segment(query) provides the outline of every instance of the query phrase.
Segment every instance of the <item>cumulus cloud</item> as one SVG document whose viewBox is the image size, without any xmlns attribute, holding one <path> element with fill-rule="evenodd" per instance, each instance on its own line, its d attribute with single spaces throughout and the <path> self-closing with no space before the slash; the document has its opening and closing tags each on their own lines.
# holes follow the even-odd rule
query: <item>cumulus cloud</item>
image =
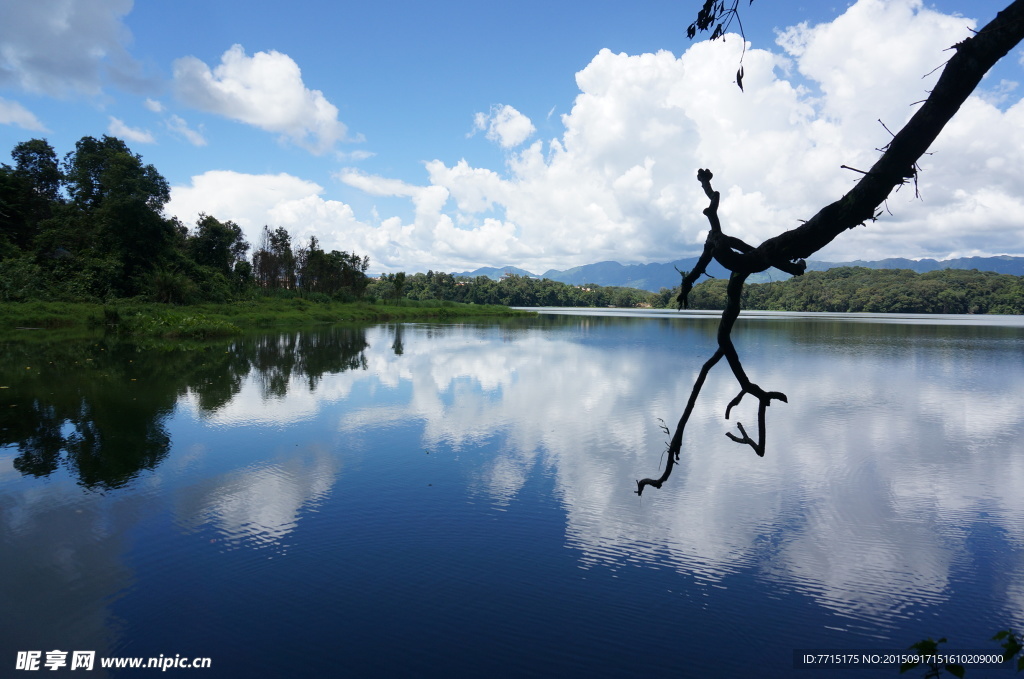
<svg viewBox="0 0 1024 679">
<path fill-rule="evenodd" d="M 700 212 L 707 203 L 695 178 L 696 168 L 711 168 L 723 197 L 720 213 L 729 232 L 754 244 L 795 226 L 850 189 L 859 176 L 839 166 L 870 167 L 891 133 L 907 120 L 939 76 L 934 68 L 949 56 L 945 49 L 968 36 L 975 22 L 926 9 L 919 0 L 861 0 L 828 25 L 802 25 L 780 31 L 778 47 L 749 46 L 744 55 L 745 92 L 730 83 L 742 50 L 739 39 L 693 43 L 685 53 L 617 54 L 603 49 L 576 76 L 579 93 L 568 112 L 559 117 L 565 132 L 554 138 L 530 141 L 534 125 L 512 106 L 500 105 L 477 115 L 476 128 L 508 150 L 503 168 L 480 167 L 466 160 L 425 162 L 426 179 L 418 184 L 347 169 L 335 175 L 343 184 L 384 200 L 365 220 L 348 205 L 324 199 L 318 189 L 277 210 L 299 228 L 318 226 L 339 232 L 327 215 L 338 214 L 349 242 L 384 270 L 469 269 L 479 266 L 516 265 L 539 273 L 604 260 L 628 262 L 666 261 L 698 253 L 708 224 Z M 1024 210 L 1024 104 L 1012 86 L 993 82 L 969 100 L 921 162 L 917 199 L 912 185 L 893 194 L 880 221 L 843 235 L 816 257 L 833 261 L 894 256 L 943 257 L 1024 252 L 1018 217 Z M 394 199 L 408 200 L 412 214 L 395 212 Z M 226 66 L 210 82 L 235 82 Z M 256 196 L 241 211 L 266 203 L 265 196 Z M 238 47 L 235 57 L 255 65 Z"/>
<path fill-rule="evenodd" d="M 138 64 L 125 49 L 132 37 L 122 21 L 132 8 L 132 0 L 34 0 L 30 2 L 8 2 L 0 4 L 0 86 L 16 86 L 29 92 L 64 97 L 72 93 L 93 96 L 100 94 L 104 79 L 108 78 L 129 89 L 138 89 L 145 81 Z"/>
<path fill-rule="evenodd" d="M 337 119 L 338 109 L 328 101 L 321 91 L 308 89 L 303 82 L 300 68 L 289 56 L 276 51 L 260 52 L 248 56 L 241 45 L 236 44 L 222 55 L 220 64 L 212 69 L 196 57 L 190 56 L 174 61 L 174 84 L 178 97 L 189 106 L 249 124 L 264 130 L 280 134 L 284 138 L 316 154 L 325 152 L 346 137 L 346 126 Z"/>
<path fill-rule="evenodd" d="M 372 271 L 409 269 L 408 261 L 439 262 L 438 267 L 473 268 L 487 263 L 479 257 L 485 252 L 512 259 L 526 259 L 537 255 L 526 246 L 514 224 L 504 220 L 488 218 L 468 227 L 457 225 L 444 210 L 449 200 L 448 190 L 440 186 L 418 186 L 397 180 L 348 169 L 336 174 L 340 182 L 383 198 L 408 198 L 414 207 L 410 222 L 397 217 L 367 221 L 358 218 L 350 204 L 322 197 L 325 189 L 317 184 L 288 174 L 258 175 L 226 171 L 212 171 L 193 177 L 189 185 L 173 185 L 166 213 L 192 225 L 201 212 L 233 221 L 240 225 L 250 243 L 258 243 L 264 225 L 287 228 L 294 241 L 304 241 L 314 234 L 325 250 L 338 249 L 370 256 Z"/>
<path fill-rule="evenodd" d="M 193 177 L 190 186 L 174 186 L 166 211 L 188 223 L 193 223 L 201 212 L 234 221 L 251 235 L 258 232 L 266 222 L 267 215 L 277 205 L 309 196 L 316 196 L 323 192 L 323 188 L 315 183 L 282 173 L 274 175 L 257 175 L 217 170 Z"/>
<path fill-rule="evenodd" d="M 695 168 L 712 167 L 723 195 L 721 213 L 730 232 L 755 244 L 795 225 L 847 191 L 858 176 L 839 166 L 870 167 L 890 135 L 883 126 L 898 130 L 939 76 L 934 69 L 949 57 L 945 49 L 969 35 L 976 22 L 924 8 L 919 0 L 861 0 L 833 22 L 816 26 L 803 24 L 780 32 L 778 49 L 748 48 L 744 57 L 746 92 L 728 84 L 742 50 L 739 39 L 695 43 L 681 56 L 666 53 L 631 55 L 601 51 L 576 77 L 580 92 L 569 112 L 561 116 L 565 134 L 512 152 L 501 170 L 436 160 L 426 163 L 429 185 L 447 189 L 454 223 L 482 227 L 490 212 L 502 215 L 516 235 L 478 256 L 492 264 L 515 264 L 538 272 L 601 260 L 660 261 L 696 254 L 707 227 Z M 836 259 L 896 256 L 947 256 L 1020 252 L 1023 247 L 1015 220 L 1024 190 L 1024 113 L 1011 86 L 1003 84 L 992 95 L 981 92 L 968 103 L 922 163 L 919 201 L 909 187 L 895 194 L 887 204 L 894 214 L 838 240 L 819 257 Z M 527 140 L 528 121 L 509 105 L 476 115 L 476 128 L 509 149 Z M 500 261 L 497 252 L 533 252 L 532 260 Z"/>
<path fill-rule="evenodd" d="M 188 186 L 172 186 L 171 198 L 165 209 L 166 214 L 178 217 L 184 224 L 194 224 L 201 212 L 225 220 L 232 220 L 240 226 L 249 242 L 254 245 L 259 243 L 264 226 L 287 228 L 295 243 L 315 235 L 325 250 L 335 249 L 370 254 L 375 267 L 379 266 L 387 253 L 399 249 L 396 243 L 410 244 L 410 229 L 404 228 L 398 219 L 377 227 L 357 220 L 351 207 L 343 202 L 321 198 L 324 188 L 317 184 L 285 173 L 256 175 L 227 171 L 210 171 L 194 177 Z"/>
<path fill-rule="evenodd" d="M 131 127 L 116 117 L 110 115 L 109 120 L 108 131 L 110 135 L 135 143 L 155 143 L 155 139 L 149 131 Z"/>
<path fill-rule="evenodd" d="M 43 132 L 47 131 L 46 127 L 41 123 L 35 115 L 19 103 L 0 98 L 0 124 L 14 125 L 26 130 Z"/>
<path fill-rule="evenodd" d="M 510 105 L 499 105 L 491 108 L 488 113 L 477 112 L 474 117 L 474 131 L 484 131 L 487 138 L 498 143 L 502 148 L 509 149 L 518 146 L 527 140 L 536 130 L 529 118 Z"/>
</svg>

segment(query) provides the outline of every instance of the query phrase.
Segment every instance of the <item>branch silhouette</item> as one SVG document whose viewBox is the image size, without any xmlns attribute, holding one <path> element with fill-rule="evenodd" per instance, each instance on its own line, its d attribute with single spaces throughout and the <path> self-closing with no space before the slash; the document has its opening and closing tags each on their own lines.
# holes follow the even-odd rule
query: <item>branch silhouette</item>
<svg viewBox="0 0 1024 679">
<path fill-rule="evenodd" d="M 670 442 L 665 469 L 660 477 L 638 479 L 636 494 L 641 495 L 647 486 L 659 488 L 668 480 L 681 452 L 684 430 L 710 370 L 724 357 L 740 386 L 740 393 L 726 406 L 726 420 L 747 393 L 759 400 L 757 439 L 751 437 L 741 423 L 736 424 L 739 434 L 727 433 L 731 440 L 751 447 L 759 457 L 765 454 L 766 428 L 766 410 L 773 400 L 789 402 L 784 394 L 765 390 L 748 379 L 731 338 L 732 328 L 740 313 L 743 285 L 749 275 L 774 267 L 793 275 L 802 275 L 806 268 L 805 259 L 821 249 L 845 231 L 874 220 L 881 214 L 878 210 L 894 189 L 917 177 L 917 162 L 975 89 L 987 71 L 1024 38 L 1024 0 L 1014 0 L 976 34 L 953 46 L 955 53 L 947 63 L 935 87 L 920 108 L 884 149 L 881 156 L 846 195 L 821 210 L 809 220 L 754 247 L 723 232 L 718 213 L 720 194 L 711 187 L 712 171 L 698 169 L 697 178 L 710 202 L 703 212 L 711 226 L 697 265 L 682 277 L 678 308 L 685 308 L 693 286 L 713 259 L 731 272 L 727 290 L 727 303 L 720 320 L 717 337 L 718 348 L 702 367 L 695 381 L 685 408 Z"/>
</svg>

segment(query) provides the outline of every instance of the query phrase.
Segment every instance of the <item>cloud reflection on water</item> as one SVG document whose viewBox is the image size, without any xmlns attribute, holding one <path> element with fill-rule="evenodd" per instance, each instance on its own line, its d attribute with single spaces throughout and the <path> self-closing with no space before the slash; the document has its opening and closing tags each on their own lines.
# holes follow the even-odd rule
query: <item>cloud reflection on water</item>
<svg viewBox="0 0 1024 679">
<path fill-rule="evenodd" d="M 39 573 L 49 574 L 65 591 L 86 592 L 81 601 L 67 599 L 61 609 L 77 619 L 80 643 L 105 648 L 115 625 L 106 602 L 129 590 L 140 555 L 121 561 L 139 526 L 158 525 L 165 501 L 185 534 L 211 527 L 230 549 L 268 547 L 270 556 L 285 553 L 305 518 L 332 501 L 341 482 L 366 483 L 360 464 L 394 454 L 393 433 L 410 431 L 421 448 L 454 461 L 455 491 L 512 512 L 534 479 L 549 481 L 565 515 L 564 544 L 575 551 L 580 568 L 671 568 L 701 584 L 732 588 L 738 575 L 753 574 L 760 585 L 809 597 L 853 628 L 881 637 L 898 621 L 970 590 L 972 573 L 999 564 L 982 595 L 1003 605 L 978 625 L 1024 624 L 1024 461 L 1019 442 L 1024 430 L 1020 385 L 1024 380 L 1024 341 L 1020 334 L 976 333 L 954 327 L 911 331 L 902 326 L 767 320 L 749 321 L 737 328 L 737 343 L 752 379 L 791 398 L 768 409 L 768 450 L 763 460 L 723 436 L 736 425 L 721 418 L 737 387 L 723 367 L 713 370 L 687 433 L 682 462 L 665 489 L 636 497 L 633 479 L 653 473 L 666 443 L 657 418 L 674 425 L 713 339 L 714 322 L 577 318 L 528 326 L 383 326 L 344 332 L 341 352 L 314 336 L 264 344 L 261 365 L 272 368 L 282 354 L 296 367 L 275 371 L 273 390 L 264 374 L 245 366 L 215 400 L 190 385 L 165 423 L 174 447 L 168 458 L 111 495 L 84 494 L 65 472 L 24 487 L 7 450 L 0 459 L 0 532 L 22 557 L 4 566 L 3 593 L 20 611 L 46 603 L 45 589 L 19 586 Z M 65 613 L 36 614 L 33 639 Z M 977 534 L 994 534 L 999 553 L 979 553 Z M 173 547 L 160 543 L 146 559 L 162 560 Z M 754 405 L 743 403 L 737 418 L 752 422 Z"/>
<path fill-rule="evenodd" d="M 468 330 L 407 330 L 401 358 L 376 352 L 367 359 L 377 379 L 386 384 L 411 383 L 412 393 L 403 416 L 424 422 L 423 445 L 457 449 L 501 436 L 501 451 L 481 472 L 479 489 L 506 506 L 534 473 L 552 474 L 567 515 L 566 540 L 580 552 L 581 563 L 616 565 L 628 560 L 675 567 L 714 582 L 743 569 L 756 569 L 767 581 L 801 591 L 854 621 L 905 615 L 907 609 L 937 605 L 949 596 L 955 574 L 971 568 L 972 554 L 966 540 L 976 522 L 994 522 L 1019 549 L 1024 531 L 1024 499 L 1019 491 L 1024 465 L 1018 442 L 1024 428 L 1019 389 L 1021 338 L 995 346 L 962 341 L 906 342 L 878 327 L 849 336 L 806 332 L 792 325 L 773 328 L 768 340 L 752 325 L 737 337 L 754 381 L 790 394 L 790 403 L 769 409 L 768 456 L 761 461 L 722 435 L 735 425 L 722 419 L 724 406 L 737 389 L 724 369 L 713 372 L 684 445 L 684 462 L 666 488 L 640 500 L 631 492 L 633 478 L 651 473 L 664 443 L 655 418 L 675 421 L 701 360 L 706 335 L 694 330 L 665 330 L 660 338 L 641 345 L 602 343 L 601 333 L 523 332 L 511 343 Z M 1023 570 L 1017 569 L 1001 581 L 1009 615 L 1019 624 Z M 367 405 L 358 417 L 341 422 L 342 431 L 373 427 L 390 415 Z"/>
</svg>

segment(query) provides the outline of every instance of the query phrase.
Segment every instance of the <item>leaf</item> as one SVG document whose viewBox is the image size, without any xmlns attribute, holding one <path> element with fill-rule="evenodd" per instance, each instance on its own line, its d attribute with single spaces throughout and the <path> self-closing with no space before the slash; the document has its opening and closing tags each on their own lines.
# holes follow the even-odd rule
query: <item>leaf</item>
<svg viewBox="0 0 1024 679">
<path fill-rule="evenodd" d="M 743 82 L 744 70 L 742 64 L 737 71 L 736 81 L 742 93 L 743 89 Z"/>
<path fill-rule="evenodd" d="M 1017 672 L 1019 672 L 1024 671 L 1024 656 L 1022 656 L 1022 657 L 1018 659 L 1017 666 Z"/>
<path fill-rule="evenodd" d="M 901 674 L 905 672 L 914 669 L 920 664 L 916 662 L 906 662 L 900 665 L 900 671 Z"/>
<path fill-rule="evenodd" d="M 1010 630 L 1002 630 L 992 637 L 992 640 L 1003 640 L 1006 636 L 1010 634 Z"/>
<path fill-rule="evenodd" d="M 948 672 L 961 679 L 963 678 L 965 670 L 963 666 L 958 664 L 945 664 L 944 667 Z"/>
</svg>

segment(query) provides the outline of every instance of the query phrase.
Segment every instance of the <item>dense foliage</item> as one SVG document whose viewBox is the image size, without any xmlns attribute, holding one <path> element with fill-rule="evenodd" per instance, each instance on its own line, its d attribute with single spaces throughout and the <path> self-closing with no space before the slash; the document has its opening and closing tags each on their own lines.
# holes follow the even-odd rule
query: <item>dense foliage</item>
<svg viewBox="0 0 1024 679">
<path fill-rule="evenodd" d="M 379 298 L 401 296 L 415 300 L 441 300 L 480 304 L 497 304 L 509 306 L 619 306 L 624 307 L 651 306 L 654 300 L 660 299 L 658 294 L 632 288 L 618 287 L 603 287 L 593 284 L 578 286 L 549 280 L 511 274 L 497 281 L 485 276 L 469 277 L 456 277 L 449 273 L 429 271 L 410 275 L 403 273 L 387 275 L 371 283 L 366 294 Z"/>
<path fill-rule="evenodd" d="M 162 215 L 170 196 L 169 185 L 153 165 L 146 164 L 119 139 L 83 137 L 61 161 L 47 140 L 35 139 L 18 144 L 12 151 L 14 166 L 0 164 L 0 301 L 39 300 L 97 302 L 133 296 L 164 303 L 191 304 L 205 301 L 220 302 L 249 298 L 262 294 L 299 294 L 346 300 L 360 297 L 367 284 L 368 258 L 343 251 L 323 252 L 314 236 L 307 244 L 294 244 L 286 229 L 265 227 L 262 241 L 249 260 L 250 246 L 238 225 L 203 213 L 192 228 Z"/>
<path fill-rule="evenodd" d="M 812 272 L 780 282 L 748 285 L 742 294 L 742 308 L 760 310 L 896 313 L 1024 314 L 1024 277 L 971 270 L 942 269 L 921 274 L 905 269 L 871 269 L 860 267 L 840 267 L 821 272 Z M 726 297 L 726 279 L 714 279 L 695 286 L 689 297 L 690 309 L 723 309 Z"/>
<path fill-rule="evenodd" d="M 1024 277 L 971 270 L 940 270 L 922 274 L 907 270 L 881 270 L 858 267 L 841 267 L 822 272 L 813 272 L 781 282 L 747 285 L 743 298 L 743 308 L 759 310 L 919 313 L 987 313 L 1024 314 Z M 604 287 L 594 284 L 576 285 L 512 274 L 496 280 L 483 276 L 469 278 L 431 271 L 426 274 L 390 274 L 370 284 L 366 293 L 377 298 L 404 297 L 419 300 L 444 300 L 517 306 L 569 306 L 674 308 L 679 289 L 663 289 L 658 293 L 623 287 Z M 690 295 L 689 309 L 724 309 L 727 280 L 712 279 L 695 286 Z"/>
</svg>

